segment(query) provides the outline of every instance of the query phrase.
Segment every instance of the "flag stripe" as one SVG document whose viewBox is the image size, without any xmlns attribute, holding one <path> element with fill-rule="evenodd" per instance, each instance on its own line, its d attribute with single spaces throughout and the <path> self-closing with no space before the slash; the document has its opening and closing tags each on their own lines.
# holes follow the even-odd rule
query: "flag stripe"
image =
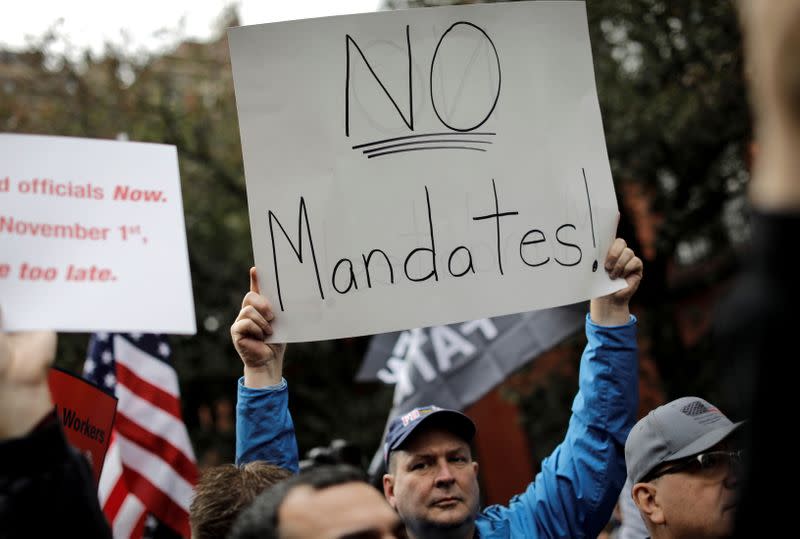
<svg viewBox="0 0 800 539">
<path fill-rule="evenodd" d="M 117 515 L 113 522 L 113 535 L 115 538 L 134 537 L 133 531 L 141 517 L 146 514 L 145 506 L 137 497 L 129 494 L 125 499 Z"/>
<path fill-rule="evenodd" d="M 107 451 L 98 487 L 98 495 L 101 505 L 105 504 L 108 498 L 118 483 L 122 473 L 122 466 L 119 454 L 118 446 L 114 432 L 112 431 L 110 446 Z"/>
<path fill-rule="evenodd" d="M 148 480 L 148 478 L 139 473 L 135 469 L 124 466 L 124 473 L 127 483 L 131 491 L 139 497 L 156 517 L 186 537 L 190 536 L 190 528 L 188 522 L 188 510 L 185 510 L 169 496 Z"/>
<path fill-rule="evenodd" d="M 195 460 L 188 434 L 182 421 L 167 413 L 131 392 L 121 384 L 117 384 L 117 394 L 119 401 L 117 414 L 123 414 L 131 418 L 136 418 L 136 422 L 154 434 L 166 440 L 181 451 L 191 460 Z M 125 459 L 123 455 L 123 464 Z"/>
<path fill-rule="evenodd" d="M 187 481 L 193 484 L 197 479 L 197 471 L 195 463 L 169 442 L 143 428 L 137 423 L 128 418 L 125 414 L 119 413 L 116 417 L 116 423 L 119 434 L 129 440 L 137 444 L 143 448 L 171 463 L 173 468 Z"/>
<path fill-rule="evenodd" d="M 124 365 L 135 372 L 141 377 L 174 397 L 179 397 L 179 389 L 174 369 L 162 361 L 157 359 L 135 346 L 119 335 L 114 335 L 113 342 L 116 362 Z"/>
<path fill-rule="evenodd" d="M 143 511 L 138 521 L 134 527 L 130 537 L 135 538 L 139 538 L 143 537 L 148 514 L 147 511 Z"/>
<path fill-rule="evenodd" d="M 131 469 L 144 476 L 163 493 L 167 493 L 170 498 L 188 514 L 189 507 L 193 491 L 192 485 L 179 475 L 175 471 L 168 463 L 120 435 L 118 439 L 120 444 L 120 453 L 122 457 L 124 473 L 128 482 L 127 471 Z"/>
<path fill-rule="evenodd" d="M 129 493 L 124 481 L 120 478 L 112 489 L 103 506 L 103 511 L 109 522 L 114 522 L 120 509 Z"/>
<path fill-rule="evenodd" d="M 164 410 L 172 415 L 177 419 L 182 420 L 182 416 L 180 406 L 178 400 L 172 395 L 164 391 L 140 377 L 121 363 L 117 363 L 116 370 L 118 383 L 122 384 L 132 392 L 156 406 Z"/>
</svg>

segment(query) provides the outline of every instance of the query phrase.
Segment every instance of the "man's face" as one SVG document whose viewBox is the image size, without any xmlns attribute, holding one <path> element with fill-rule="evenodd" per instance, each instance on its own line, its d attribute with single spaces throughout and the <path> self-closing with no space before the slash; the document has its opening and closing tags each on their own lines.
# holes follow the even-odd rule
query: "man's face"
<svg viewBox="0 0 800 539">
<path fill-rule="evenodd" d="M 680 466 L 678 472 L 665 474 L 651 482 L 656 486 L 656 500 L 659 506 L 660 515 L 655 520 L 663 519 L 658 523 L 669 532 L 670 537 L 720 538 L 729 536 L 733 531 L 734 527 L 739 471 L 738 464 L 731 465 L 728 451 L 715 448 L 704 453 L 712 459 L 706 468 L 692 462 L 690 467 Z"/>
<path fill-rule="evenodd" d="M 401 539 L 406 537 L 404 527 L 398 516 L 376 489 L 365 483 L 359 482 L 352 482 L 316 490 L 309 486 L 299 486 L 292 489 L 279 508 L 278 515 L 280 537 L 287 539 Z"/>
<path fill-rule="evenodd" d="M 384 477 L 384 492 L 391 506 L 395 508 L 412 533 L 422 528 L 457 528 L 461 526 L 471 530 L 478 508 L 479 489 L 477 479 L 478 464 L 472 461 L 469 445 L 453 433 L 433 427 L 414 434 L 402 449 L 394 451 L 391 472 Z"/>
</svg>

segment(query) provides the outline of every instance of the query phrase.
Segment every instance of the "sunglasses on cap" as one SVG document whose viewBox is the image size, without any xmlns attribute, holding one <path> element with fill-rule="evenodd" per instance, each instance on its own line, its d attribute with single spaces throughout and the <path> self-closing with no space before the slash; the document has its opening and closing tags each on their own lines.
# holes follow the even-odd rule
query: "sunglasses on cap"
<svg viewBox="0 0 800 539">
<path fill-rule="evenodd" d="M 716 451 L 709 451 L 695 455 L 670 466 L 655 470 L 644 477 L 641 482 L 648 482 L 664 475 L 683 472 L 698 473 L 704 473 L 715 472 L 723 469 L 738 469 L 741 464 L 743 457 L 743 450 L 731 451 L 714 450 Z"/>
</svg>

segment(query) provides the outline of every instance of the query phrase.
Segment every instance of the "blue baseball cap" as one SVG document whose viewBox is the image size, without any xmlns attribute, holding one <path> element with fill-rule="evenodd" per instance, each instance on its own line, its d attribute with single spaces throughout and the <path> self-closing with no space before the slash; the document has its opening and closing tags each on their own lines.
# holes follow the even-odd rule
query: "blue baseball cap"
<svg viewBox="0 0 800 539">
<path fill-rule="evenodd" d="M 429 424 L 433 421 L 442 428 L 451 432 L 468 443 L 472 441 L 476 432 L 476 427 L 473 421 L 466 415 L 456 410 L 446 409 L 433 405 L 416 408 L 407 413 L 392 420 L 390 424 L 385 438 L 384 449 L 384 464 L 388 466 L 389 457 L 392 451 L 400 449 L 402 445 L 413 432 L 423 424 Z"/>
</svg>

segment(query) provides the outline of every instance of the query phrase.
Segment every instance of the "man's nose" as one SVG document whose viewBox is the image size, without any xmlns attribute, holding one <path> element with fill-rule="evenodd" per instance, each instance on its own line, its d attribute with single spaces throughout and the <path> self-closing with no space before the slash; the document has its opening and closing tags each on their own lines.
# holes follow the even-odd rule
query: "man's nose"
<svg viewBox="0 0 800 539">
<path fill-rule="evenodd" d="M 448 486 L 454 482 L 455 480 L 449 465 L 447 462 L 443 462 L 438 466 L 435 481 L 436 486 Z"/>
<path fill-rule="evenodd" d="M 726 473 L 725 477 L 723 481 L 724 486 L 728 489 L 734 490 L 738 487 L 742 472 L 741 464 L 737 462 L 731 462 L 727 467 Z"/>
</svg>

